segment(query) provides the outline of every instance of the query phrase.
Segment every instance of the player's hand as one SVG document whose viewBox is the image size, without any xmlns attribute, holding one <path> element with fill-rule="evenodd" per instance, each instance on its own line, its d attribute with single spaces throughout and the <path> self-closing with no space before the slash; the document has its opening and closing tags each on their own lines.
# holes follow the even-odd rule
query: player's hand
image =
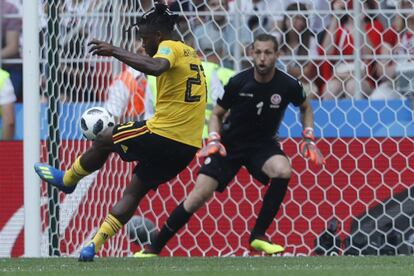
<svg viewBox="0 0 414 276">
<path fill-rule="evenodd" d="M 314 163 L 319 166 L 325 164 L 325 160 L 322 154 L 315 144 L 315 140 L 313 130 L 312 128 L 306 128 L 302 133 L 303 137 L 302 141 L 300 145 L 300 151 L 303 157 L 308 158 Z"/>
<path fill-rule="evenodd" d="M 88 43 L 88 46 L 92 46 L 91 47 L 89 50 L 89 51 L 92 55 L 107 56 L 112 56 L 115 48 L 113 45 L 106 42 L 94 39 Z"/>
<path fill-rule="evenodd" d="M 226 156 L 227 153 L 225 148 L 223 144 L 220 142 L 220 138 L 221 138 L 219 134 L 215 132 L 213 132 L 209 134 L 209 139 L 208 137 L 207 143 L 197 154 L 198 157 L 205 157 L 218 153 L 222 156 Z"/>
</svg>

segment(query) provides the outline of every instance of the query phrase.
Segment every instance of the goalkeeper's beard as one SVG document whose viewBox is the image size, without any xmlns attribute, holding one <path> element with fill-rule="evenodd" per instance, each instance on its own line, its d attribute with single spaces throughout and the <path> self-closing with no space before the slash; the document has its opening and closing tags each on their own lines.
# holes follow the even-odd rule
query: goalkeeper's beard
<svg viewBox="0 0 414 276">
<path fill-rule="evenodd" d="M 272 73 L 272 70 L 275 69 L 271 66 L 265 66 L 267 65 L 260 66 L 256 64 L 255 67 L 255 71 L 261 76 L 267 76 Z"/>
</svg>

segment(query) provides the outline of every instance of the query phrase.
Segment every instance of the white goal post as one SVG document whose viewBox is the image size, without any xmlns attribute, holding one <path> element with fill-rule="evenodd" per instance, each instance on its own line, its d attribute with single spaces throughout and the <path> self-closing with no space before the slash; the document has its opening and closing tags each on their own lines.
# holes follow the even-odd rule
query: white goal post
<svg viewBox="0 0 414 276">
<path fill-rule="evenodd" d="M 40 96 L 38 87 L 40 82 L 39 61 L 39 43 L 38 28 L 39 24 L 38 3 L 35 1 L 24 1 L 23 10 L 23 45 L 24 43 L 23 51 L 24 69 L 23 73 L 24 81 L 24 102 L 29 103 L 24 105 L 24 147 L 23 151 L 24 159 L 24 216 L 25 234 L 24 255 L 27 257 L 40 257 L 41 228 L 40 205 L 40 181 L 33 169 L 33 164 L 40 161 Z"/>
</svg>

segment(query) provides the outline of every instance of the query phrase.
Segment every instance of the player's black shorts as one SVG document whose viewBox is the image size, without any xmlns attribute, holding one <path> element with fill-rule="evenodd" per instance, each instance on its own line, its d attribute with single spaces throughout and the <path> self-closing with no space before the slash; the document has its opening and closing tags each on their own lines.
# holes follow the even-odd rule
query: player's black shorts
<svg viewBox="0 0 414 276">
<path fill-rule="evenodd" d="M 134 172 L 144 184 L 155 190 L 159 185 L 173 178 L 189 165 L 198 149 L 198 148 L 169 139 L 151 132 L 147 127 L 145 121 L 137 121 L 118 125 L 113 128 L 113 139 L 115 150 L 124 161 L 138 161 L 136 166 Z"/>
<path fill-rule="evenodd" d="M 246 149 L 237 149 L 227 148 L 227 156 L 223 157 L 218 154 L 205 158 L 204 163 L 200 169 L 199 173 L 209 176 L 217 180 L 219 185 L 216 191 L 223 192 L 228 184 L 236 175 L 242 166 L 245 166 L 251 175 L 256 179 L 265 185 L 267 185 L 269 181 L 268 177 L 262 170 L 264 163 L 271 157 L 275 155 L 281 155 L 286 156 L 280 147 L 279 143 L 276 141 L 271 141 Z"/>
</svg>

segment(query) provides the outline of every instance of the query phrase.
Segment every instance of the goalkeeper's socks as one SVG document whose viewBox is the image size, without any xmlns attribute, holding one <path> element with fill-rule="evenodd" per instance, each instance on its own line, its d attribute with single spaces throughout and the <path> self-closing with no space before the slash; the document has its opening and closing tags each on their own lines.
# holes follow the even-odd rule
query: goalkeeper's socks
<svg viewBox="0 0 414 276">
<path fill-rule="evenodd" d="M 150 248 L 151 253 L 159 254 L 168 241 L 187 223 L 193 214 L 188 212 L 184 209 L 183 202 L 176 207 L 167 220 L 157 237 L 154 241 L 149 248 Z"/>
<path fill-rule="evenodd" d="M 82 166 L 80 163 L 80 158 L 82 157 L 78 157 L 72 165 L 71 168 L 64 173 L 63 182 L 65 186 L 73 186 L 77 184 L 82 178 L 90 174 L 90 172 L 86 171 Z"/>
<path fill-rule="evenodd" d="M 257 218 L 256 223 L 251 233 L 250 243 L 256 237 L 264 236 L 266 231 L 270 225 L 273 221 L 279 209 L 285 195 L 287 191 L 289 179 L 281 178 L 273 178 L 269 187 L 264 197 L 261 209 Z"/>
<path fill-rule="evenodd" d="M 95 243 L 95 252 L 98 252 L 107 239 L 108 239 L 113 236 L 121 229 L 123 225 L 117 218 L 110 214 L 108 214 L 98 231 L 91 242 Z"/>
</svg>

